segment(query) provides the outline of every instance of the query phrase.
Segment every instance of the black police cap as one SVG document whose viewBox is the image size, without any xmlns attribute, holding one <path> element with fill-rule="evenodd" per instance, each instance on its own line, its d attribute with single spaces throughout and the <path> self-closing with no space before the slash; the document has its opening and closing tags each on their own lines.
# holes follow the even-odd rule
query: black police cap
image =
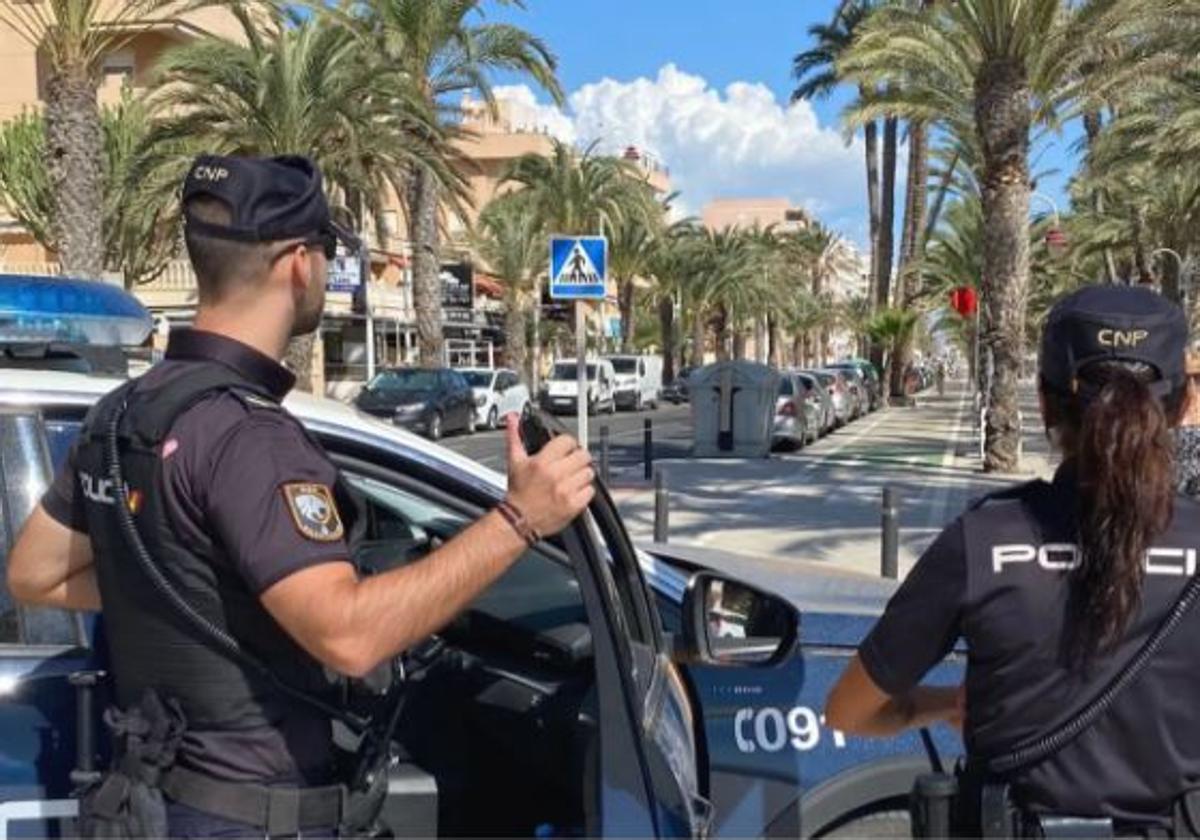
<svg viewBox="0 0 1200 840">
<path fill-rule="evenodd" d="M 184 182 L 183 196 L 185 223 L 189 229 L 211 237 L 247 242 L 268 242 L 299 238 L 331 232 L 353 249 L 358 247 L 357 239 L 332 221 L 319 170 L 309 159 L 299 156 L 286 156 L 265 158 L 201 155 L 193 163 Z M 200 196 L 218 199 L 228 207 L 232 216 L 230 224 L 223 225 L 196 218 L 188 212 L 188 200 Z"/>
<path fill-rule="evenodd" d="M 1155 368 L 1160 379 L 1150 387 L 1160 397 L 1183 386 L 1185 379 L 1185 352 L 1188 336 L 1188 324 L 1182 309 L 1155 291 L 1144 287 L 1108 285 L 1096 285 L 1083 288 L 1062 299 L 1051 311 L 1044 329 L 1041 352 L 1041 375 L 1048 385 L 1063 392 L 1076 391 L 1076 378 L 1081 369 L 1092 362 L 1107 360 L 1142 363 Z"/>
</svg>

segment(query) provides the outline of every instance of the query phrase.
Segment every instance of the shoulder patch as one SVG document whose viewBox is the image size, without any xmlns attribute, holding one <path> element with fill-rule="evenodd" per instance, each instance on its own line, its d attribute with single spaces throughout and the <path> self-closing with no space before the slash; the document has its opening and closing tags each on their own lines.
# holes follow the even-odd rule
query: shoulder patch
<svg viewBox="0 0 1200 840">
<path fill-rule="evenodd" d="M 315 483 L 291 482 L 281 485 L 281 490 L 294 523 L 301 535 L 307 539 L 319 542 L 334 542 L 343 538 L 344 530 L 331 490 L 327 485 Z"/>
</svg>

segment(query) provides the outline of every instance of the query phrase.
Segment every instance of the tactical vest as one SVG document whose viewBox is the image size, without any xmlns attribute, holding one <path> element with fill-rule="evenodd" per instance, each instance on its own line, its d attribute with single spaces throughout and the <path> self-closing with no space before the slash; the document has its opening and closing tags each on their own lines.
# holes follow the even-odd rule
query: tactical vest
<svg viewBox="0 0 1200 840">
<path fill-rule="evenodd" d="M 195 370 L 159 386 L 134 380 L 102 399 L 86 419 L 75 464 L 86 489 L 86 515 L 101 595 L 118 706 L 129 708 L 138 703 L 148 687 L 179 702 L 190 729 L 241 729 L 273 724 L 298 709 L 301 702 L 284 694 L 267 676 L 229 656 L 182 617 L 155 589 L 121 530 L 116 507 L 119 496 L 108 483 L 107 437 L 111 418 L 124 407 L 118 429 L 120 462 L 137 531 L 153 561 L 183 599 L 213 627 L 233 638 L 288 686 L 329 701 L 337 685 L 320 663 L 297 645 L 268 613 L 231 564 L 200 556 L 178 540 L 167 512 L 161 446 L 177 417 L 217 390 L 237 395 L 250 411 L 284 411 L 270 394 L 218 363 L 195 362 Z M 340 479 L 334 493 L 349 534 L 355 507 Z"/>
</svg>

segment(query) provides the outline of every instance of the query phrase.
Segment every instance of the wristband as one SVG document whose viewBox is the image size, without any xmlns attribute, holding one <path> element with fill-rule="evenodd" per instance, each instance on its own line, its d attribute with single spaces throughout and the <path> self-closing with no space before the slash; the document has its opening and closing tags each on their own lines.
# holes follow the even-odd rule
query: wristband
<svg viewBox="0 0 1200 840">
<path fill-rule="evenodd" d="M 532 548 L 540 541 L 541 537 L 538 533 L 528 522 L 525 516 L 517 507 L 507 500 L 503 500 L 497 505 L 496 509 L 517 534 Z"/>
</svg>

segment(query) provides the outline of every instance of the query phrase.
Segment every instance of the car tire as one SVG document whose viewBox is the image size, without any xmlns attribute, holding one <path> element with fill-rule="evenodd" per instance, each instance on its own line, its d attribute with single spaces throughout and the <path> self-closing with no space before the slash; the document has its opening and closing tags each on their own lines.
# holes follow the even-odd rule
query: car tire
<svg viewBox="0 0 1200 840">
<path fill-rule="evenodd" d="M 643 401 L 642 395 L 639 393 L 635 396 L 634 409 L 635 412 L 640 413 L 645 410 L 645 405 Z"/>
<path fill-rule="evenodd" d="M 587 413 L 590 418 L 598 414 L 598 403 L 594 402 L 588 402 Z"/>
<path fill-rule="evenodd" d="M 821 835 L 824 838 L 912 838 L 911 818 L 907 811 L 892 810 L 866 814 L 852 819 Z"/>
<path fill-rule="evenodd" d="M 490 410 L 487 416 L 487 429 L 493 431 L 498 428 L 499 415 L 497 406 L 493 406 Z"/>
<path fill-rule="evenodd" d="M 427 430 L 427 435 L 430 440 L 437 441 L 441 439 L 443 432 L 443 419 L 440 412 L 434 412 L 428 423 Z"/>
<path fill-rule="evenodd" d="M 477 431 L 477 423 L 474 409 L 471 410 L 465 429 L 467 435 L 474 435 Z"/>
<path fill-rule="evenodd" d="M 610 415 L 615 415 L 617 411 L 615 395 L 610 401 L 609 406 L 607 412 Z"/>
</svg>

